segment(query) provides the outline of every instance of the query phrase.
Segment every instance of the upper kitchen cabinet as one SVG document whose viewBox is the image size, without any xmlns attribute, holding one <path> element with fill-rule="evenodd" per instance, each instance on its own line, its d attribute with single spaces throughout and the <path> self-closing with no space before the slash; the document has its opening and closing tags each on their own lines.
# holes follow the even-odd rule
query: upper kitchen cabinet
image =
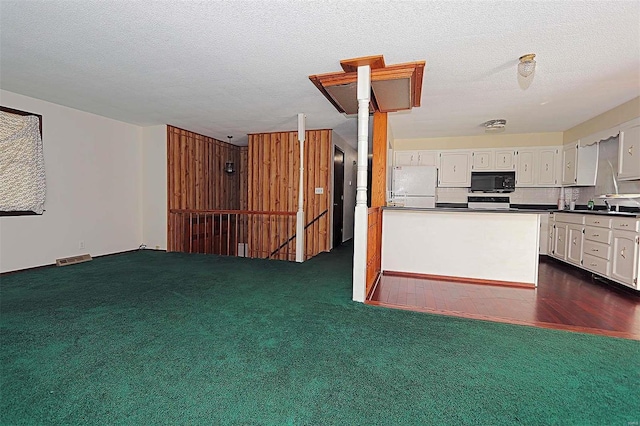
<svg viewBox="0 0 640 426">
<path fill-rule="evenodd" d="M 533 147 L 529 148 L 521 148 L 516 151 L 516 187 L 552 187 L 559 186 L 558 175 L 559 163 L 559 147 Z"/>
<path fill-rule="evenodd" d="M 481 150 L 479 151 L 472 151 L 472 171 L 490 171 L 494 169 L 494 150 Z"/>
<path fill-rule="evenodd" d="M 558 170 L 560 164 L 559 149 L 554 147 L 555 148 L 541 148 L 538 153 L 538 165 L 537 182 L 538 186 L 550 187 L 559 186 Z"/>
<path fill-rule="evenodd" d="M 418 159 L 416 151 L 396 151 L 394 154 L 394 166 L 406 166 L 417 165 L 417 161 Z"/>
<path fill-rule="evenodd" d="M 495 151 L 495 170 L 513 170 L 515 167 L 515 151 L 511 149 L 499 149 Z"/>
<path fill-rule="evenodd" d="M 575 142 L 563 146 L 562 175 L 562 184 L 565 186 L 595 186 L 598 155 L 598 145 L 594 144 L 587 146 L 580 146 L 579 140 Z"/>
<path fill-rule="evenodd" d="M 455 150 L 456 151 L 444 151 L 440 152 L 440 163 L 438 177 L 438 187 L 470 187 L 471 153 L 470 151 Z"/>
<path fill-rule="evenodd" d="M 536 156 L 536 150 L 532 149 L 521 149 L 516 152 L 516 161 L 517 165 L 516 170 L 516 186 L 522 187 L 525 186 L 535 186 L 534 164 Z"/>
<path fill-rule="evenodd" d="M 437 151 L 396 151 L 394 155 L 394 166 L 414 166 L 418 165 L 431 166 L 437 166 Z"/>
<path fill-rule="evenodd" d="M 418 151 L 418 165 L 425 166 L 437 166 L 438 152 L 436 151 Z"/>
<path fill-rule="evenodd" d="M 618 180 L 631 180 L 640 179 L 640 120 L 634 120 L 633 124 L 620 130 L 619 137 Z"/>
</svg>

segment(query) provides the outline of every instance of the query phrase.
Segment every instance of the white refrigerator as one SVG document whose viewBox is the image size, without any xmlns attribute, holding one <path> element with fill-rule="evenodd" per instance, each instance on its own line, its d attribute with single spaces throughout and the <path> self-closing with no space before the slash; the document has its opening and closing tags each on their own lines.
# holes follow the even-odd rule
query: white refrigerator
<svg viewBox="0 0 640 426">
<path fill-rule="evenodd" d="M 392 181 L 392 191 L 391 200 L 394 205 L 403 205 L 407 207 L 414 207 L 435 208 L 436 201 L 437 169 L 435 166 L 397 166 L 393 168 Z"/>
</svg>

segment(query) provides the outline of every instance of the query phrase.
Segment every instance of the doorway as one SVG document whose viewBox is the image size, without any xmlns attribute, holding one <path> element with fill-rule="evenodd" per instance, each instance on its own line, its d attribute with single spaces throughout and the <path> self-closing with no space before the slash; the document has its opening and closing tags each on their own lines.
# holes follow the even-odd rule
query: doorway
<svg viewBox="0 0 640 426">
<path fill-rule="evenodd" d="M 333 248 L 337 247 L 341 245 L 343 241 L 343 219 L 344 197 L 344 152 L 337 147 L 334 147 L 334 163 L 333 170 L 334 174 L 333 193 Z"/>
</svg>

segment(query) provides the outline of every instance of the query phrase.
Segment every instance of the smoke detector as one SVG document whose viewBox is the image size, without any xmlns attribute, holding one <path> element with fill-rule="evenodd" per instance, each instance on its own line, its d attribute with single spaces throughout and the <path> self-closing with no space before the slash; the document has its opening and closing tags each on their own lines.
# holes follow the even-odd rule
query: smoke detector
<svg viewBox="0 0 640 426">
<path fill-rule="evenodd" d="M 490 132 L 494 133 L 504 131 L 506 124 L 506 119 L 493 119 L 495 120 L 490 120 L 482 124 L 485 128 L 485 132 Z"/>
</svg>

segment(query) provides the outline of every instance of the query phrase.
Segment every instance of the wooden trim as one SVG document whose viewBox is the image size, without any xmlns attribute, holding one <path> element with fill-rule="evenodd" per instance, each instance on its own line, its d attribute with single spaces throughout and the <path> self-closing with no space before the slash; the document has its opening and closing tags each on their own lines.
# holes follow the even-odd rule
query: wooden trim
<svg viewBox="0 0 640 426">
<path fill-rule="evenodd" d="M 365 300 L 365 301 L 369 301 L 369 300 L 375 291 L 379 283 L 382 276 L 382 273 L 379 271 L 377 271 L 373 284 L 367 293 Z"/>
<path fill-rule="evenodd" d="M 272 215 L 295 216 L 298 212 L 283 211 L 264 211 L 242 210 L 227 210 L 223 209 L 215 210 L 208 210 L 186 209 L 170 209 L 169 212 L 172 213 L 182 213 L 189 214 L 187 213 L 200 214 L 263 214 Z"/>
<path fill-rule="evenodd" d="M 445 281 L 457 282 L 473 284 L 491 285 L 512 287 L 532 289 L 536 289 L 535 284 L 516 282 L 493 280 L 489 280 L 473 278 L 459 277 L 436 275 L 394 271 L 383 271 L 383 275 L 388 276 L 392 276 L 408 278 L 427 279 Z"/>
<path fill-rule="evenodd" d="M 640 340 L 638 336 L 630 333 L 617 331 L 591 328 L 587 327 L 553 323 L 546 322 L 509 319 L 501 317 L 497 317 L 453 311 L 433 309 L 429 308 L 403 305 L 399 305 L 369 300 L 365 300 L 365 304 L 369 305 L 402 310 L 433 314 L 450 316 L 476 320 L 480 320 L 525 326 L 532 326 L 542 328 L 553 329 L 591 334 L 635 340 Z"/>
<path fill-rule="evenodd" d="M 387 122 L 387 113 L 376 111 L 373 115 L 373 122 L 372 141 L 373 147 L 371 193 L 371 207 L 380 207 L 386 205 L 386 189 L 387 151 Z"/>
<path fill-rule="evenodd" d="M 297 144 L 297 131 L 274 131 L 270 132 L 251 133 L 247 133 L 248 136 L 264 135 L 279 134 L 288 134 L 293 133 L 296 137 L 295 141 Z M 326 128 L 321 128 L 319 129 L 309 130 L 312 131 L 325 131 L 332 132 L 332 129 Z M 243 148 L 248 148 L 246 147 L 240 147 Z"/>
<path fill-rule="evenodd" d="M 357 82 L 357 66 L 371 64 L 371 82 L 404 79 L 409 79 L 410 93 L 407 94 L 411 100 L 409 109 L 420 106 L 425 61 L 420 61 L 404 63 L 379 67 L 380 63 L 384 64 L 384 59 L 380 56 L 372 56 L 368 57 L 358 58 L 341 61 L 344 72 L 338 72 L 319 74 L 308 76 L 312 82 L 340 113 L 345 113 L 344 108 L 333 99 L 325 88 L 333 86 L 353 84 Z M 378 103 L 373 90 L 372 92 L 371 101 L 374 111 L 378 111 Z M 379 58 L 381 62 L 375 62 Z"/>
<path fill-rule="evenodd" d="M 352 72 L 357 71 L 358 66 L 369 65 L 372 70 L 385 67 L 385 64 L 383 55 L 375 55 L 373 56 L 368 56 L 349 59 L 341 60 L 340 62 L 342 69 L 346 72 Z"/>
</svg>

